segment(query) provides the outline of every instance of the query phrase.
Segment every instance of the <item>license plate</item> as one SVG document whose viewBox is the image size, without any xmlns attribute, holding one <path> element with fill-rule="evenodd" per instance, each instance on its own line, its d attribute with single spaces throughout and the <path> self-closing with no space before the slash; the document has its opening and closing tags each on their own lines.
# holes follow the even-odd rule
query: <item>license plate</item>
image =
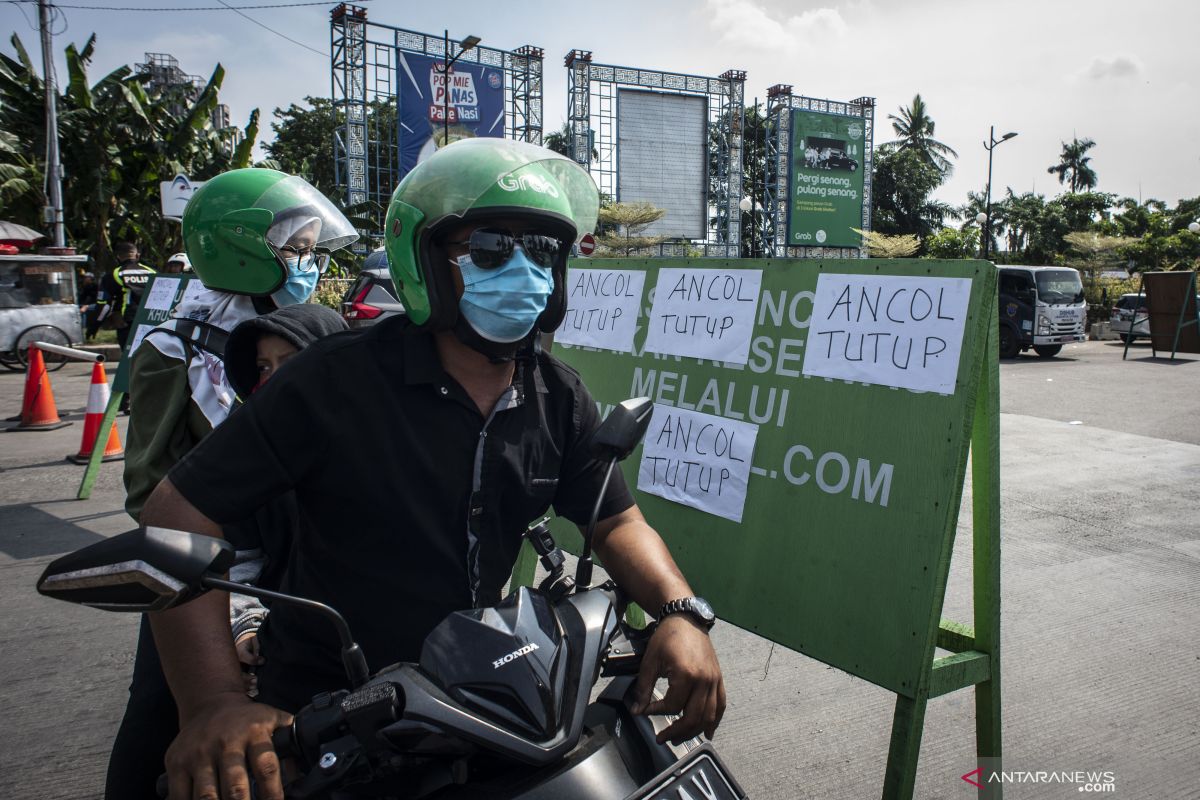
<svg viewBox="0 0 1200 800">
<path fill-rule="evenodd" d="M 703 798 L 707 800 L 744 800 L 745 794 L 717 757 L 708 743 L 689 753 L 687 757 L 661 773 L 631 795 L 625 800 L 687 800 L 691 798 Z"/>
</svg>

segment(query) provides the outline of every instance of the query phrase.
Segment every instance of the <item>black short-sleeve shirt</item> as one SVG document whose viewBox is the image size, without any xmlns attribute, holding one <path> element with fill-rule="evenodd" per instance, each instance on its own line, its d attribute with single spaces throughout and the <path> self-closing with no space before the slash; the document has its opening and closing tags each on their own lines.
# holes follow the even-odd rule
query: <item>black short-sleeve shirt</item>
<svg viewBox="0 0 1200 800">
<path fill-rule="evenodd" d="M 330 604 L 345 615 L 373 670 L 397 661 L 416 661 L 425 636 L 448 612 L 495 603 L 513 565 L 525 527 L 549 509 L 578 524 L 586 524 L 603 480 L 603 468 L 586 451 L 590 435 L 600 421 L 595 402 L 576 373 L 546 353 L 518 361 L 513 383 L 489 417 L 481 413 L 462 387 L 442 370 L 432 336 L 398 317 L 363 331 L 339 333 L 316 343 L 286 363 L 269 382 L 170 471 L 171 482 L 200 511 L 220 524 L 247 517 L 270 499 L 294 488 L 300 508 L 299 525 L 281 590 Z M 344 685 L 336 634 L 326 622 L 310 612 L 276 603 L 260 635 L 266 663 L 260 671 L 260 692 L 266 701 L 292 710 L 309 701 L 312 694 Z M 600 509 L 601 519 L 628 509 L 634 501 L 617 470 Z"/>
</svg>

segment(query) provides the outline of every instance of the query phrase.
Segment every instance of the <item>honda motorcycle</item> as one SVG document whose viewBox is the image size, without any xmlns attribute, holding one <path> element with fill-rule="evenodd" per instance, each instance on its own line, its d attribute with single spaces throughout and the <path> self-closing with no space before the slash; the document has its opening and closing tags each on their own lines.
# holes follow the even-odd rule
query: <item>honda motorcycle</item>
<svg viewBox="0 0 1200 800">
<path fill-rule="evenodd" d="M 372 797 L 511 800 L 615 799 L 642 800 L 739 800 L 746 796 L 711 746 L 697 738 L 679 745 L 657 744 L 656 737 L 673 718 L 631 714 L 635 680 L 652 628 L 636 629 L 624 622 L 627 599 L 611 579 L 592 586 L 592 540 L 600 504 L 615 465 L 635 450 L 649 423 L 653 403 L 646 397 L 618 404 L 591 437 L 592 454 L 607 462 L 607 472 L 593 510 L 573 578 L 544 520 L 525 532 L 548 575 L 535 589 L 518 587 L 497 605 L 451 613 L 425 638 L 419 662 L 390 665 L 372 676 L 344 618 L 331 606 L 223 579 L 235 555 L 228 542 L 192 533 L 149 527 L 127 532 L 62 557 L 50 564 L 38 582 L 38 591 L 50 597 L 111 611 L 153 612 L 176 606 L 214 588 L 308 608 L 337 627 L 350 689 L 321 693 L 272 737 L 277 752 L 295 768 L 284 790 L 288 798 Z M 601 677 L 611 679 L 592 701 L 593 689 Z"/>
</svg>

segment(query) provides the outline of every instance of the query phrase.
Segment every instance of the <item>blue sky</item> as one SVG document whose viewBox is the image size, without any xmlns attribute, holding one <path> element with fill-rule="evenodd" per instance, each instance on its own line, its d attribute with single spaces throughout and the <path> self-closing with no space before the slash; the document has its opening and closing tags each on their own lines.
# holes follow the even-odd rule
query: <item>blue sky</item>
<svg viewBox="0 0 1200 800">
<path fill-rule="evenodd" d="M 607 0 L 603 2 L 409 2 L 377 0 L 366 4 L 371 21 L 432 33 L 449 26 L 451 37 L 479 34 L 486 44 L 507 49 L 530 43 L 546 49 L 545 128 L 556 129 L 565 118 L 566 75 L 561 58 L 572 48 L 592 50 L 598 62 L 716 75 L 731 67 L 748 71 L 747 102 L 774 83 L 792 83 L 796 93 L 844 100 L 864 95 L 877 97 L 876 144 L 892 138 L 887 116 L 920 91 L 937 123 L 936 136 L 959 152 L 954 175 L 936 194 L 954 205 L 985 184 L 987 159 L 981 144 L 990 126 L 1021 134 L 995 151 L 995 188 L 1056 194 L 1061 188 L 1045 168 L 1056 162 L 1062 141 L 1076 135 L 1097 140 L 1092 159 L 1103 191 L 1170 202 L 1200 194 L 1200 81 L 1194 36 L 1200 28 L 1200 3 L 1184 0 L 1149 0 L 1136 4 L 1111 0 L 896 0 L 803 0 Z M 140 62 L 147 51 L 172 53 L 188 73 L 208 75 L 219 60 L 227 71 L 222 97 L 241 125 L 255 106 L 268 121 L 272 108 L 330 92 L 328 57 L 283 39 L 231 12 L 117 12 L 64 6 L 219 6 L 218 0 L 63 0 L 66 30 L 57 35 L 56 50 L 96 32 L 95 78 L 123 63 Z M 324 54 L 329 49 L 329 5 L 244 12 L 254 19 Z M 0 27 L 17 32 L 35 55 L 37 35 L 26 19 L 36 19 L 36 6 L 0 2 Z M 283 0 L 227 0 L 237 7 Z M 0 48 L 12 52 L 6 36 Z"/>
</svg>

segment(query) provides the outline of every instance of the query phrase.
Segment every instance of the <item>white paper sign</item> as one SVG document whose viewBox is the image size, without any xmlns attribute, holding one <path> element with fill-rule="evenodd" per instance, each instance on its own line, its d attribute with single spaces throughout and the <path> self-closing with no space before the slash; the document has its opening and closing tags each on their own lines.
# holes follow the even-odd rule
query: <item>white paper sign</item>
<svg viewBox="0 0 1200 800">
<path fill-rule="evenodd" d="M 187 283 L 183 296 L 180 300 L 179 305 L 194 301 L 206 288 L 198 278 L 194 278 Z"/>
<path fill-rule="evenodd" d="M 130 343 L 129 350 L 129 355 L 132 356 L 146 335 L 157 326 L 152 324 L 139 324 Z"/>
<path fill-rule="evenodd" d="M 813 310 L 805 351 L 802 374 L 953 395 L 971 286 L 971 279 L 906 276 L 854 275 L 823 273 L 818 277 Z"/>
<path fill-rule="evenodd" d="M 645 350 L 662 354 L 684 356 L 742 364 L 747 362 L 761 286 L 761 270 L 733 270 L 665 268 L 660 270 L 648 327 Z"/>
<path fill-rule="evenodd" d="M 566 344 L 594 347 L 623 352 L 632 352 L 638 312 L 644 288 L 645 273 L 639 270 L 573 269 L 567 275 L 567 309 L 562 323 L 555 333 L 555 341 Z"/>
<path fill-rule="evenodd" d="M 638 489 L 737 522 L 741 522 L 758 428 L 755 424 L 655 403 L 652 419 L 645 438 L 638 476 Z"/>
<path fill-rule="evenodd" d="M 146 309 L 165 311 L 170 309 L 179 286 L 180 278 L 156 277 L 149 291 L 143 301 L 143 305 Z"/>
</svg>

